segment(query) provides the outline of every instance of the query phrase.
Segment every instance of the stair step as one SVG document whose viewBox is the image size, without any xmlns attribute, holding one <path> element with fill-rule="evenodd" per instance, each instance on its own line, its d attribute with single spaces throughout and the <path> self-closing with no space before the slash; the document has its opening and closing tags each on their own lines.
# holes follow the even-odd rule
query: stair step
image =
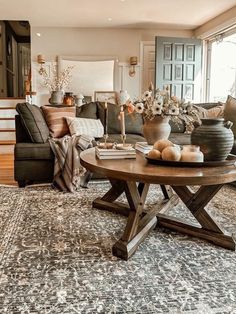
<svg viewBox="0 0 236 314">
<path fill-rule="evenodd" d="M 15 145 L 16 143 L 16 141 L 14 140 L 3 140 L 5 141 L 1 140 L 0 141 L 0 145 Z"/>
<path fill-rule="evenodd" d="M 10 106 L 8 107 L 0 107 L 0 110 L 4 110 L 15 109 L 15 107 L 14 106 Z"/>
<path fill-rule="evenodd" d="M 0 132 L 15 132 L 15 128 L 13 129 L 14 128 L 10 128 L 8 129 L 0 129 Z"/>
<path fill-rule="evenodd" d="M 13 117 L 0 117 L 0 120 L 15 120 L 15 118 Z"/>
</svg>

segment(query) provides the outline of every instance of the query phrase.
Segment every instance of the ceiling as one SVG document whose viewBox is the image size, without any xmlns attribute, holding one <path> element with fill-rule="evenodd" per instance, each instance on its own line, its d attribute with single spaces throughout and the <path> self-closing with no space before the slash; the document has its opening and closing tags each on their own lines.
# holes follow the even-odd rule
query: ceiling
<svg viewBox="0 0 236 314">
<path fill-rule="evenodd" d="M 165 28 L 188 29 L 194 29 L 220 14 L 236 5 L 236 0 L 49 0 L 42 0 L 38 1 L 34 0 L 0 0 L 0 20 L 29 20 L 31 26 L 38 27 L 84 27 L 89 28 L 93 27 L 104 28 Z"/>
</svg>

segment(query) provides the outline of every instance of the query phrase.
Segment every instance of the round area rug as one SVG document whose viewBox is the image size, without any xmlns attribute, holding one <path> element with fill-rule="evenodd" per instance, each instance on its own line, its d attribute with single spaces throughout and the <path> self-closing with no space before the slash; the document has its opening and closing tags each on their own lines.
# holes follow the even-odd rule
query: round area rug
<svg viewBox="0 0 236 314">
<path fill-rule="evenodd" d="M 110 187 L 107 182 L 97 184 L 89 184 L 89 189 L 82 189 L 74 194 L 58 192 L 49 186 L 29 187 L 22 189 L 14 187 L 0 187 L 0 313 L 14 314 L 105 313 L 184 313 L 209 314 L 236 313 L 236 253 L 213 245 L 205 241 L 160 229 L 154 229 L 129 261 L 124 261 L 112 256 L 111 251 L 112 245 L 119 239 L 125 226 L 126 218 L 112 213 L 91 208 L 92 202 L 96 197 L 100 197 Z M 224 186 L 210 203 L 209 209 L 216 219 L 231 232 L 236 232 L 236 189 L 231 186 Z M 155 203 L 162 195 L 159 186 L 152 186 L 147 199 L 148 207 Z M 179 217 L 193 219 L 181 203 L 170 212 Z"/>
</svg>

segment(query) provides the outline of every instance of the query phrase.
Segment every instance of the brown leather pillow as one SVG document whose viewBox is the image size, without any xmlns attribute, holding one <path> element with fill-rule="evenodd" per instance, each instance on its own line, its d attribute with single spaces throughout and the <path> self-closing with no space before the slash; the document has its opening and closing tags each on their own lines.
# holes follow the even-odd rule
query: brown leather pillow
<svg viewBox="0 0 236 314">
<path fill-rule="evenodd" d="M 41 108 L 43 112 L 46 122 L 48 126 L 51 137 L 58 138 L 65 136 L 66 134 L 70 134 L 69 129 L 67 125 L 66 118 L 69 117 L 75 117 L 75 107 L 61 107 L 59 108 L 46 106 L 42 106 Z"/>
</svg>

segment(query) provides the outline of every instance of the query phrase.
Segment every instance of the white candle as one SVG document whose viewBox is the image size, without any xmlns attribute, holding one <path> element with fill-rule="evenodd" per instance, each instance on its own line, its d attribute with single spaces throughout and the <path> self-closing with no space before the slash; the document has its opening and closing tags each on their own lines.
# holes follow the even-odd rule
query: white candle
<svg viewBox="0 0 236 314">
<path fill-rule="evenodd" d="M 120 117 L 121 131 L 121 135 L 124 136 L 125 134 L 125 118 L 124 114 L 125 114 L 123 110 L 123 105 L 120 112 Z"/>
<path fill-rule="evenodd" d="M 108 114 L 108 111 L 107 102 L 105 102 L 104 107 L 104 134 L 108 134 L 107 127 L 107 120 L 108 116 L 107 118 Z"/>
</svg>

